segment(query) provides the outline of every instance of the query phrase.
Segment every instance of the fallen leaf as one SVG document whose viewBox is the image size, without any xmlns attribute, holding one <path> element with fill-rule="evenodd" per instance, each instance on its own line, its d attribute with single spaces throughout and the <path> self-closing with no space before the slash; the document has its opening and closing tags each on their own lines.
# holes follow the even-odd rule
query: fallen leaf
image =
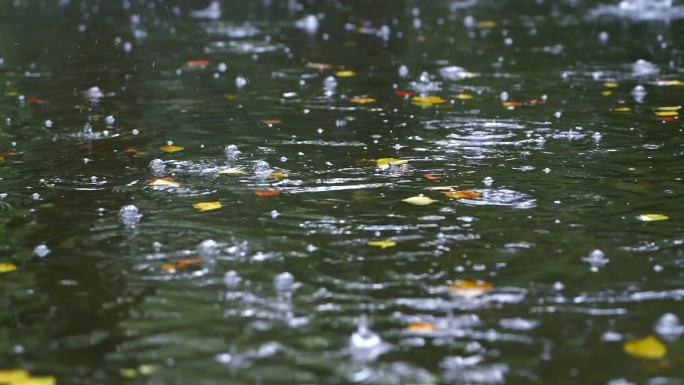
<svg viewBox="0 0 684 385">
<path fill-rule="evenodd" d="M 10 384 L 16 381 L 22 380 L 28 378 L 30 375 L 28 371 L 21 369 L 5 369 L 0 371 L 0 383 L 5 384 L 5 383 Z"/>
<path fill-rule="evenodd" d="M 376 99 L 369 97 L 355 97 L 350 99 L 350 102 L 358 104 L 368 104 L 375 103 L 376 101 Z"/>
<path fill-rule="evenodd" d="M 443 178 L 445 176 L 443 175 L 430 173 L 426 173 L 422 175 L 429 180 L 438 180 Z"/>
<path fill-rule="evenodd" d="M 675 111 L 665 110 L 657 110 L 656 112 L 655 110 L 655 115 L 662 117 L 672 117 L 677 116 L 679 115 L 678 111 L 674 110 Z"/>
<path fill-rule="evenodd" d="M 422 206 L 423 205 L 428 205 L 438 201 L 422 195 L 418 195 L 418 196 L 409 197 L 409 198 L 402 199 L 402 201 L 410 204 Z"/>
<path fill-rule="evenodd" d="M 415 92 L 411 91 L 397 91 L 396 90 L 395 95 L 399 97 L 403 97 L 403 98 L 411 96 L 415 94 Z"/>
<path fill-rule="evenodd" d="M 119 372 L 122 377 L 130 379 L 137 377 L 138 373 L 136 369 L 130 368 L 121 368 Z"/>
<path fill-rule="evenodd" d="M 245 175 L 247 174 L 242 167 L 233 167 L 232 168 L 228 168 L 220 171 L 217 173 L 220 175 Z"/>
<path fill-rule="evenodd" d="M 474 99 L 474 96 L 470 94 L 464 93 L 460 93 L 454 96 L 454 97 L 459 100 L 469 100 Z"/>
<path fill-rule="evenodd" d="M 613 91 L 609 90 L 604 90 L 603 92 L 602 90 L 602 95 L 605 96 L 609 96 L 613 94 Z"/>
<path fill-rule="evenodd" d="M 161 146 L 160 149 L 161 150 L 168 153 L 174 153 L 180 151 L 184 149 L 184 147 L 175 145 L 163 145 L 165 146 Z"/>
<path fill-rule="evenodd" d="M 383 249 L 390 247 L 396 246 L 396 242 L 387 240 L 380 240 L 378 241 L 369 241 L 368 244 L 370 246 L 379 247 Z"/>
<path fill-rule="evenodd" d="M 161 265 L 162 270 L 163 270 L 169 273 L 172 273 L 176 271 L 176 268 L 175 264 L 171 263 L 165 263 Z"/>
<path fill-rule="evenodd" d="M 604 87 L 609 88 L 615 88 L 619 87 L 619 84 L 616 82 L 604 82 L 603 85 Z"/>
<path fill-rule="evenodd" d="M 490 20 L 484 20 L 476 23 L 476 27 L 480 29 L 488 29 L 496 27 L 497 23 L 496 21 Z"/>
<path fill-rule="evenodd" d="M 465 190 L 463 191 L 449 191 L 443 192 L 443 194 L 450 198 L 454 198 L 461 199 L 459 198 L 468 199 L 477 199 L 481 198 L 482 194 L 482 193 L 477 191 L 471 190 Z"/>
<path fill-rule="evenodd" d="M 138 154 L 139 150 L 134 147 L 128 147 L 122 152 L 127 153 L 134 154 Z"/>
<path fill-rule="evenodd" d="M 147 182 L 152 186 L 176 187 L 180 187 L 180 184 L 172 178 L 170 177 L 159 177 L 161 178 L 156 178 L 148 179 Z"/>
<path fill-rule="evenodd" d="M 162 264 L 161 268 L 165 271 L 169 273 L 173 273 L 178 270 L 183 269 L 190 266 L 198 265 L 202 263 L 202 258 L 188 258 L 186 259 L 181 259 L 173 263 L 166 263 Z"/>
<path fill-rule="evenodd" d="M 275 196 L 280 194 L 280 190 L 276 189 L 265 189 L 261 190 L 256 190 L 254 194 L 260 197 L 268 197 Z"/>
<path fill-rule="evenodd" d="M 430 322 L 415 322 L 410 324 L 406 327 L 405 331 L 417 333 L 431 333 L 436 331 L 436 328 L 434 324 Z"/>
<path fill-rule="evenodd" d="M 287 172 L 278 170 L 274 170 L 269 173 L 268 177 L 274 179 L 280 180 L 281 179 L 287 178 L 289 175 Z"/>
<path fill-rule="evenodd" d="M 273 125 L 281 124 L 283 122 L 279 119 L 265 119 L 261 120 L 262 123 L 270 126 Z"/>
<path fill-rule="evenodd" d="M 55 377 L 49 376 L 33 376 L 22 379 L 13 381 L 8 384 L 10 385 L 55 385 L 56 381 Z"/>
<path fill-rule="evenodd" d="M 439 96 L 432 95 L 428 96 L 416 96 L 412 97 L 411 101 L 413 105 L 425 107 L 434 105 L 443 104 L 447 102 L 447 100 Z"/>
<path fill-rule="evenodd" d="M 478 296 L 487 292 L 491 290 L 493 286 L 488 282 L 480 280 L 463 280 L 459 279 L 452 284 L 448 287 L 451 292 L 460 295 L 467 297 L 473 297 Z"/>
<path fill-rule="evenodd" d="M 221 208 L 222 206 L 221 202 L 215 201 L 211 201 L 213 202 L 200 202 L 193 204 L 193 207 L 201 212 L 208 211 L 216 210 Z"/>
<path fill-rule="evenodd" d="M 321 70 L 327 70 L 333 68 L 334 66 L 330 64 L 326 63 L 322 63 L 308 62 L 306 65 L 307 68 Z"/>
<path fill-rule="evenodd" d="M 229 100 L 237 100 L 239 97 L 239 95 L 235 94 L 227 94 L 223 97 Z"/>
<path fill-rule="evenodd" d="M 42 104 L 42 100 L 36 97 L 30 97 L 26 99 L 26 103 L 29 105 L 38 105 Z"/>
<path fill-rule="evenodd" d="M 513 108 L 524 106 L 525 104 L 524 102 L 514 101 L 504 101 L 506 102 L 502 102 L 502 106 L 509 109 L 515 109 Z"/>
<path fill-rule="evenodd" d="M 627 341 L 623 345 L 623 350 L 632 357 L 646 359 L 659 359 L 665 357 L 667 353 L 667 347 L 654 336 L 652 335 L 645 338 Z"/>
<path fill-rule="evenodd" d="M 659 80 L 655 83 L 659 86 L 684 86 L 684 81 L 680 80 Z"/>
<path fill-rule="evenodd" d="M 0 273 L 5 273 L 13 271 L 17 269 L 17 266 L 13 263 L 0 263 Z"/>
<path fill-rule="evenodd" d="M 340 70 L 342 71 L 337 71 L 335 74 L 336 77 L 341 78 L 346 78 L 355 76 L 355 72 L 350 70 Z"/>
<path fill-rule="evenodd" d="M 656 108 L 656 110 L 661 111 L 678 111 L 683 107 L 680 105 L 676 106 L 661 106 Z"/>
<path fill-rule="evenodd" d="M 646 214 L 642 214 L 637 217 L 640 221 L 647 222 L 660 221 L 669 219 L 669 217 L 662 214 L 648 213 Z"/>
<path fill-rule="evenodd" d="M 186 62 L 187 66 L 191 68 L 204 68 L 210 64 L 210 61 L 205 59 L 198 59 L 196 60 L 190 60 Z"/>
<path fill-rule="evenodd" d="M 624 113 L 625 112 L 630 112 L 633 110 L 629 107 L 619 107 L 611 110 L 611 111 L 616 112 Z"/>
<path fill-rule="evenodd" d="M 382 169 L 386 169 L 394 165 L 400 165 L 408 163 L 409 161 L 404 159 L 392 158 L 380 158 L 375 161 L 378 168 Z"/>
</svg>

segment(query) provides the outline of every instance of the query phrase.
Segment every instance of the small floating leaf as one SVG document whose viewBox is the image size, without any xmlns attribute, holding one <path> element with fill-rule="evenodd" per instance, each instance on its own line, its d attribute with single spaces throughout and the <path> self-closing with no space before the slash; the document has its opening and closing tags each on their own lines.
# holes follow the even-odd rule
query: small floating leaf
<svg viewBox="0 0 684 385">
<path fill-rule="evenodd" d="M 200 202 L 193 204 L 193 207 L 198 210 L 202 212 L 206 211 L 210 211 L 219 209 L 223 206 L 220 202 L 216 201 L 211 201 L 213 202 Z"/>
<path fill-rule="evenodd" d="M 358 104 L 369 104 L 377 102 L 375 101 L 377 100 L 371 97 L 355 97 L 350 99 L 350 102 Z"/>
<path fill-rule="evenodd" d="M 245 175 L 247 174 L 242 167 L 232 167 L 232 168 L 228 168 L 220 171 L 217 173 L 220 175 L 232 175 L 230 176 L 239 175 Z"/>
<path fill-rule="evenodd" d="M 11 384 L 16 381 L 23 380 L 29 377 L 30 375 L 28 371 L 21 369 L 5 369 L 0 371 L 0 383 L 6 383 Z"/>
<path fill-rule="evenodd" d="M 504 101 L 506 102 L 502 102 L 502 106 L 509 109 L 515 109 L 513 108 L 524 106 L 525 104 L 524 102 L 514 101 Z"/>
<path fill-rule="evenodd" d="M 656 110 L 661 111 L 678 111 L 683 107 L 680 105 L 676 106 L 661 106 L 656 108 Z"/>
<path fill-rule="evenodd" d="M 307 68 L 321 70 L 325 70 L 330 69 L 334 67 L 332 64 L 324 63 L 322 63 L 308 62 L 306 65 Z"/>
<path fill-rule="evenodd" d="M 491 290 L 493 286 L 488 282 L 480 280 L 463 280 L 459 279 L 449 286 L 449 290 L 453 293 L 467 297 L 471 297 L 478 296 L 487 292 Z"/>
<path fill-rule="evenodd" d="M 256 190 L 254 194 L 260 197 L 268 197 L 275 196 L 280 194 L 280 190 L 276 189 L 265 189 L 261 190 Z"/>
<path fill-rule="evenodd" d="M 355 76 L 355 72 L 350 70 L 340 70 L 342 71 L 337 71 L 335 74 L 336 77 L 341 78 L 346 78 Z"/>
<path fill-rule="evenodd" d="M 469 100 L 474 99 L 474 96 L 470 94 L 464 93 L 460 93 L 454 96 L 454 97 L 459 100 Z"/>
<path fill-rule="evenodd" d="M 637 217 L 640 221 L 649 222 L 666 220 L 670 218 L 669 217 L 663 214 L 649 213 L 645 213 L 647 214 L 642 214 Z"/>
<path fill-rule="evenodd" d="M 430 322 L 415 322 L 408 325 L 405 330 L 409 332 L 420 333 L 431 333 L 436 331 L 436 328 L 434 324 Z"/>
<path fill-rule="evenodd" d="M 684 86 L 684 81 L 680 80 L 659 80 L 655 83 L 659 86 Z"/>
<path fill-rule="evenodd" d="M 148 183 L 152 186 L 178 187 L 181 185 L 171 177 L 161 177 L 159 178 L 155 178 L 147 180 Z"/>
<path fill-rule="evenodd" d="M 431 173 L 426 173 L 422 175 L 429 180 L 438 180 L 443 178 L 445 176 L 443 175 Z"/>
<path fill-rule="evenodd" d="M 191 68 L 204 68 L 210 64 L 210 61 L 205 59 L 198 59 L 196 60 L 191 60 L 187 61 L 187 66 Z"/>
<path fill-rule="evenodd" d="M 16 380 L 9 383 L 9 385 L 55 385 L 56 381 L 55 377 L 49 376 L 32 376 L 24 379 Z"/>
<path fill-rule="evenodd" d="M 174 263 L 166 263 L 162 264 L 161 268 L 165 271 L 170 273 L 174 273 L 178 270 L 191 266 L 198 265 L 202 263 L 202 258 L 189 258 L 185 259 L 181 259 Z"/>
<path fill-rule="evenodd" d="M 611 111 L 616 112 L 624 113 L 625 112 L 630 112 L 633 110 L 629 107 L 619 107 L 611 110 Z"/>
<path fill-rule="evenodd" d="M 623 350 L 632 357 L 646 359 L 659 359 L 664 357 L 667 353 L 667 347 L 654 336 L 652 335 L 645 338 L 627 341 L 623 345 Z"/>
<path fill-rule="evenodd" d="M 287 172 L 278 170 L 274 170 L 269 173 L 268 177 L 274 179 L 280 180 L 281 179 L 287 178 L 289 175 Z"/>
<path fill-rule="evenodd" d="M 678 111 L 674 110 L 657 110 L 656 112 L 655 110 L 655 115 L 662 117 L 670 117 L 677 116 L 679 115 Z"/>
<path fill-rule="evenodd" d="M 261 122 L 266 125 L 272 126 L 273 125 L 281 124 L 282 122 L 282 120 L 278 119 L 262 119 Z"/>
<path fill-rule="evenodd" d="M 375 161 L 378 168 L 382 169 L 386 169 L 394 165 L 400 165 L 408 163 L 409 161 L 404 159 L 392 158 L 380 158 Z"/>
<path fill-rule="evenodd" d="M 407 97 L 411 96 L 415 94 L 415 92 L 411 91 L 396 91 L 395 94 L 396 96 L 401 97 Z"/>
<path fill-rule="evenodd" d="M 369 240 L 368 245 L 376 247 L 379 247 L 383 249 L 390 247 L 396 246 L 396 242 L 387 240 L 380 240 L 378 241 L 370 241 Z"/>
<path fill-rule="evenodd" d="M 482 194 L 481 192 L 470 190 L 465 190 L 463 191 L 450 191 L 444 192 L 444 196 L 445 195 L 450 198 L 454 198 L 461 199 L 459 198 L 468 199 L 477 199 L 481 198 Z"/>
<path fill-rule="evenodd" d="M 172 153 L 180 151 L 184 149 L 184 147 L 175 145 L 165 145 L 160 147 L 161 150 L 168 153 Z"/>
<path fill-rule="evenodd" d="M 428 205 L 438 201 L 422 195 L 417 195 L 419 196 L 415 196 L 403 199 L 402 201 L 408 203 L 421 206 L 424 205 Z"/>
<path fill-rule="evenodd" d="M 42 104 L 42 100 L 36 97 L 30 97 L 26 99 L 26 103 L 29 105 L 38 105 Z"/>
<path fill-rule="evenodd" d="M 602 95 L 605 96 L 609 96 L 613 94 L 613 91 L 609 90 L 604 90 L 603 92 L 602 90 Z"/>
<path fill-rule="evenodd" d="M 429 95 L 431 96 L 416 96 L 412 97 L 411 101 L 414 105 L 419 106 L 430 106 L 439 104 L 443 104 L 447 102 L 447 100 L 439 96 Z"/>
<path fill-rule="evenodd" d="M 496 27 L 497 23 L 496 21 L 490 20 L 483 20 L 476 23 L 476 27 L 480 29 L 488 29 Z"/>
<path fill-rule="evenodd" d="M 604 82 L 603 85 L 604 87 L 609 88 L 616 88 L 620 85 L 616 82 Z"/>
<path fill-rule="evenodd" d="M 17 267 L 15 264 L 11 263 L 0 263 L 0 273 L 5 273 L 13 271 L 17 269 Z"/>
</svg>

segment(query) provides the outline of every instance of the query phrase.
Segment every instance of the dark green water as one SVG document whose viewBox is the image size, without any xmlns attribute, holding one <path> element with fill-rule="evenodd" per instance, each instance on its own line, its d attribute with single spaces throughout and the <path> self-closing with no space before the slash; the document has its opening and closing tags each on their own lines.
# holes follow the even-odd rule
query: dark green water
<svg viewBox="0 0 684 385">
<path fill-rule="evenodd" d="M 15 263 L 17 270 L 0 274 L 0 368 L 21 368 L 56 377 L 59 384 L 548 384 L 684 384 L 684 341 L 677 323 L 658 329 L 668 352 L 662 359 L 639 359 L 623 352 L 624 342 L 648 336 L 667 312 L 684 318 L 684 144 L 681 120 L 656 110 L 684 104 L 684 34 L 679 8 L 648 12 L 619 12 L 593 1 L 226 1 L 217 20 L 194 13 L 209 4 L 202 1 L 8 0 L 0 3 L 0 206 L 0 262 Z M 483 280 L 494 285 L 491 291 L 469 298 L 448 289 L 458 279 Z M 427 187 L 450 186 L 482 193 L 480 199 L 452 199 Z M 447 103 L 420 106 L 402 92 L 439 96 Z M 437 201 L 421 207 L 401 201 L 421 193 Z M 435 330 L 423 333 L 405 330 L 413 322 L 432 322 Z M 219 200 L 221 209 L 199 213 L 192 204 Z M 375 165 L 379 158 L 398 158 L 409 162 L 383 169 Z M 172 177 L 180 187 L 152 187 L 154 177 Z M 135 204 L 142 218 L 121 218 L 120 209 Z M 170 271 L 168 264 L 200 257 L 202 262 Z M 240 148 L 237 160 L 227 160 L 223 149 L 231 143 Z M 642 222 L 639 214 L 666 214 L 668 221 Z M 281 175 L 253 171 L 260 159 Z M 185 149 L 173 154 L 159 150 L 168 141 Z M 228 167 L 241 167 L 245 175 L 218 175 Z M 156 172 L 148 166 L 153 159 L 162 159 L 165 170 Z M 368 241 L 396 241 L 393 247 L 368 246 Z M 276 188 L 280 194 L 264 198 L 254 192 Z M 359 97 L 374 98 L 372 104 L 353 103 Z M 351 77 L 335 76 L 342 69 L 354 71 Z M 646 96 L 631 91 L 641 84 Z"/>
</svg>

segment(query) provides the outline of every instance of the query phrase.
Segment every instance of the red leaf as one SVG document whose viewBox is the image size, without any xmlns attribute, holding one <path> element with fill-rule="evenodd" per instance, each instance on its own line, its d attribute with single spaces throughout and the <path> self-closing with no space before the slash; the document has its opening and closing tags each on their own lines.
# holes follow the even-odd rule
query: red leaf
<svg viewBox="0 0 684 385">
<path fill-rule="evenodd" d="M 280 194 L 280 190 L 274 189 L 264 189 L 262 190 L 256 190 L 255 193 L 257 196 L 262 197 L 268 197 L 275 196 L 279 194 Z"/>
</svg>

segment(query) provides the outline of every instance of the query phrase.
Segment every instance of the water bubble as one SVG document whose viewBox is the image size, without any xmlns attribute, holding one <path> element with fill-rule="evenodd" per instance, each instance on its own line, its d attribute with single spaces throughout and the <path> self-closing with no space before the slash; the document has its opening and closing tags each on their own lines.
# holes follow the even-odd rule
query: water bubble
<svg viewBox="0 0 684 385">
<path fill-rule="evenodd" d="M 560 119 L 562 117 L 562 113 L 561 111 L 557 111 L 554 113 L 554 117 L 557 119 Z"/>
<path fill-rule="evenodd" d="M 34 254 L 37 256 L 42 258 L 45 257 L 51 252 L 49 248 L 44 244 L 40 244 L 34 248 Z"/>
<path fill-rule="evenodd" d="M 488 176 L 483 179 L 483 181 L 484 185 L 489 187 L 490 186 L 493 184 L 494 180 L 494 179 Z"/>
<path fill-rule="evenodd" d="M 609 36 L 608 32 L 604 31 L 601 31 L 599 34 L 598 38 L 601 43 L 605 43 L 608 42 L 609 38 Z"/>
<path fill-rule="evenodd" d="M 220 72 L 226 72 L 228 68 L 228 66 L 227 64 L 222 62 L 218 64 L 217 69 Z"/>
<path fill-rule="evenodd" d="M 224 276 L 223 281 L 226 286 L 231 288 L 235 287 L 240 283 L 242 279 L 239 274 L 235 271 L 232 270 L 227 272 Z"/>
<path fill-rule="evenodd" d="M 446 66 L 448 67 L 443 67 L 439 69 L 439 74 L 445 79 L 453 81 L 461 80 L 468 77 L 468 72 L 464 68 L 457 66 Z"/>
<path fill-rule="evenodd" d="M 407 66 L 403 65 L 401 65 L 398 70 L 398 72 L 399 76 L 403 78 L 408 76 L 409 74 L 409 70 Z"/>
<path fill-rule="evenodd" d="M 248 81 L 244 76 L 240 75 L 237 75 L 235 79 L 235 84 L 238 89 L 240 89 L 244 87 L 248 82 Z"/>
<path fill-rule="evenodd" d="M 424 71 L 420 74 L 419 79 L 419 81 L 423 83 L 428 83 L 430 82 L 430 78 L 429 74 L 425 71 Z"/>
<path fill-rule="evenodd" d="M 679 338 L 684 332 L 684 326 L 680 322 L 679 318 L 674 314 L 670 313 L 666 313 L 657 321 L 654 328 L 657 334 L 665 340 L 671 342 Z"/>
<path fill-rule="evenodd" d="M 337 80 L 333 76 L 329 76 L 325 78 L 323 82 L 323 86 L 324 90 L 330 91 L 334 91 L 336 88 L 338 84 Z"/>
<path fill-rule="evenodd" d="M 42 198 L 40 194 L 38 193 L 33 193 L 31 196 L 32 199 L 37 201 L 42 200 Z"/>
<path fill-rule="evenodd" d="M 222 14 L 220 1 L 215 0 L 210 3 L 209 7 L 199 10 L 191 12 L 192 17 L 198 18 L 213 19 L 219 19 Z"/>
<path fill-rule="evenodd" d="M 105 123 L 108 125 L 112 125 L 114 124 L 116 120 L 114 116 L 112 115 L 110 115 L 105 118 Z"/>
<path fill-rule="evenodd" d="M 638 59 L 635 63 L 632 64 L 632 72 L 634 76 L 645 76 L 657 74 L 659 71 L 658 67 L 652 63 L 642 59 Z"/>
<path fill-rule="evenodd" d="M 52 121 L 48 119 L 49 120 L 45 120 L 44 125 L 45 128 L 49 128 L 48 129 L 53 127 L 53 123 Z"/>
<path fill-rule="evenodd" d="M 92 102 L 98 102 L 102 97 L 103 99 L 104 95 L 100 88 L 96 86 L 93 86 L 87 90 L 85 94 L 88 99 Z"/>
<path fill-rule="evenodd" d="M 598 249 L 594 249 L 596 250 L 591 251 L 589 255 L 582 260 L 590 264 L 590 270 L 593 272 L 597 272 L 601 268 L 606 265 L 609 261 L 605 256 L 604 252 Z"/>
<path fill-rule="evenodd" d="M 277 275 L 274 279 L 274 286 L 277 291 L 282 294 L 291 294 L 298 286 L 295 281 L 294 275 L 288 272 L 284 272 Z"/>
<path fill-rule="evenodd" d="M 256 160 L 253 165 L 253 169 L 256 175 L 259 176 L 263 176 L 269 173 L 271 169 L 269 163 L 263 160 Z"/>
<path fill-rule="evenodd" d="M 164 172 L 165 170 L 165 165 L 163 160 L 159 159 L 154 159 L 149 163 L 149 167 L 154 174 L 160 174 Z"/>
<path fill-rule="evenodd" d="M 641 85 L 637 85 L 632 89 L 631 94 L 636 102 L 638 103 L 642 103 L 646 97 L 647 93 L 646 88 Z"/>
<path fill-rule="evenodd" d="M 319 22 L 318 18 L 314 15 L 308 15 L 296 21 L 295 25 L 299 28 L 304 30 L 309 33 L 315 33 L 319 27 Z"/>
<path fill-rule="evenodd" d="M 383 342 L 379 335 L 374 332 L 368 327 L 366 318 L 362 317 L 359 322 L 357 329 L 351 336 L 349 342 L 349 346 L 350 352 L 354 360 L 363 362 L 372 361 L 382 354 L 389 350 L 389 345 Z"/>
<path fill-rule="evenodd" d="M 135 227 L 140 220 L 142 216 L 138 208 L 134 205 L 126 205 L 121 208 L 119 212 L 120 221 L 127 227 Z"/>
<path fill-rule="evenodd" d="M 281 215 L 277 210 L 272 210 L 270 213 L 271 217 L 274 219 L 279 218 L 277 217 Z"/>
<path fill-rule="evenodd" d="M 229 160 L 236 160 L 239 156 L 240 152 L 237 146 L 233 144 L 229 144 L 231 145 L 227 145 L 224 149 L 224 153 L 225 157 Z"/>
<path fill-rule="evenodd" d="M 500 100 L 503 101 L 507 101 L 509 99 L 509 95 L 508 92 L 504 91 L 502 91 L 499 96 Z"/>
<path fill-rule="evenodd" d="M 217 242 L 211 239 L 208 239 L 201 242 L 196 248 L 197 252 L 201 257 L 206 258 L 212 257 L 219 253 L 219 246 Z"/>
</svg>

